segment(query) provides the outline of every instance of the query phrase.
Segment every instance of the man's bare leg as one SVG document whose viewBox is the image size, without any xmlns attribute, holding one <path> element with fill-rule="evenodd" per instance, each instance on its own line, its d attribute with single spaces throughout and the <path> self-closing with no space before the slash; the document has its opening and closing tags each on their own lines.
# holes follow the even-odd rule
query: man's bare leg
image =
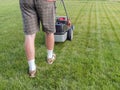
<svg viewBox="0 0 120 90">
<path fill-rule="evenodd" d="M 53 53 L 54 47 L 54 33 L 46 33 L 46 40 L 47 54 L 47 60 L 49 64 L 52 64 L 55 59 L 56 55 Z"/>
<path fill-rule="evenodd" d="M 33 35 L 25 35 L 25 48 L 26 56 L 28 61 L 29 67 L 29 71 L 33 71 L 36 70 L 35 59 L 35 44 L 34 43 L 36 34 L 31 34 Z"/>
<path fill-rule="evenodd" d="M 52 33 L 46 33 L 46 41 L 47 53 L 47 58 L 52 58 L 54 46 L 54 34 Z"/>
</svg>

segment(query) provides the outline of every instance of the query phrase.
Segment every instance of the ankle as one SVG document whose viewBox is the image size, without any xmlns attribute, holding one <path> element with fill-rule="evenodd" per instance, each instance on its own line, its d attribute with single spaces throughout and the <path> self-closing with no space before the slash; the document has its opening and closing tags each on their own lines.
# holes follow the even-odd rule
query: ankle
<svg viewBox="0 0 120 90">
<path fill-rule="evenodd" d="M 47 58 L 52 58 L 53 52 L 53 50 L 47 50 Z"/>
<path fill-rule="evenodd" d="M 28 60 L 29 70 L 32 71 L 36 70 L 36 68 L 35 59 L 31 59 L 33 60 Z"/>
</svg>

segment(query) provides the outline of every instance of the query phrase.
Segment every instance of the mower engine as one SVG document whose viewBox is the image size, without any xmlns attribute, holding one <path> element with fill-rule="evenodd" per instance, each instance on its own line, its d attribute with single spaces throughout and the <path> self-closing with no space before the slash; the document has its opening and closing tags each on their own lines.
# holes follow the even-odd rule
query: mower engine
<svg viewBox="0 0 120 90">
<path fill-rule="evenodd" d="M 73 26 L 70 21 L 66 16 L 59 16 L 57 17 L 56 18 L 56 26 L 55 24 L 56 28 L 56 33 L 54 34 L 55 40 L 55 42 L 63 42 L 67 39 L 68 40 L 72 40 L 73 36 Z"/>
</svg>

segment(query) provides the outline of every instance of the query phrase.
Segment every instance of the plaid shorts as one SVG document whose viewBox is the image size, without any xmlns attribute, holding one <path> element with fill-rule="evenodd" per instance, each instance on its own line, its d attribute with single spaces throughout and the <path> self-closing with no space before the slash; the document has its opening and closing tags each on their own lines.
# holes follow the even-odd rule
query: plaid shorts
<svg viewBox="0 0 120 90">
<path fill-rule="evenodd" d="M 54 1 L 50 2 L 46 0 L 20 0 L 20 8 L 22 13 L 23 21 L 24 29 L 24 33 L 27 35 L 33 34 L 40 30 L 40 21 L 42 25 L 42 30 L 47 33 L 54 33 L 56 31 L 55 28 L 55 3 Z"/>
</svg>

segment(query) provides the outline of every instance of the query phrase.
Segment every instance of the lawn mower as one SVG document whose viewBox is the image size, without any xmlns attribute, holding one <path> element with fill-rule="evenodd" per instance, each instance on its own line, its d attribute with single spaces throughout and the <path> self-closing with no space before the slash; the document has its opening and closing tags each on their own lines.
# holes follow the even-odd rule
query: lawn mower
<svg viewBox="0 0 120 90">
<path fill-rule="evenodd" d="M 56 29 L 56 33 L 54 33 L 55 41 L 56 42 L 64 42 L 66 40 L 70 40 L 70 42 L 73 38 L 73 33 L 74 27 L 71 23 L 70 19 L 68 17 L 67 11 L 63 0 L 60 1 L 62 2 L 66 15 L 67 16 L 57 16 L 56 19 L 56 24 L 55 25 Z"/>
</svg>

